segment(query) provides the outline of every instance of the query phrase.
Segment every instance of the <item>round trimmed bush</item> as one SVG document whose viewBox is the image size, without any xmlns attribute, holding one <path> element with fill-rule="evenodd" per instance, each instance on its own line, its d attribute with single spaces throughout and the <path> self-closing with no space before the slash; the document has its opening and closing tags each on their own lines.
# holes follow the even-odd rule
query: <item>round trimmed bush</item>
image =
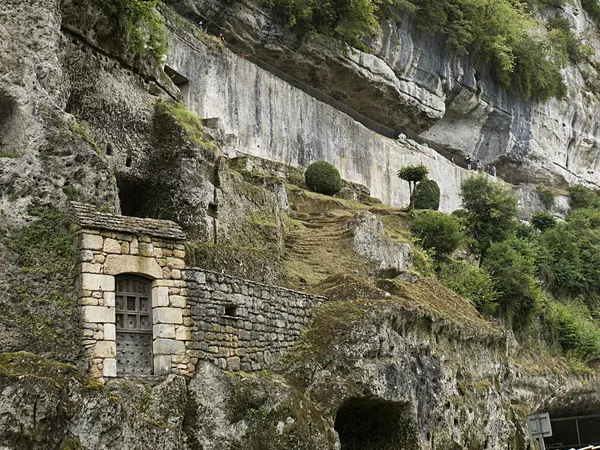
<svg viewBox="0 0 600 450">
<path fill-rule="evenodd" d="M 305 179 L 308 189 L 315 192 L 327 195 L 333 195 L 340 191 L 342 186 L 342 181 L 338 170 L 331 164 L 325 161 L 318 161 L 309 165 L 305 173 Z"/>
<path fill-rule="evenodd" d="M 412 197 L 412 205 L 414 209 L 423 209 L 438 210 L 440 201 L 440 190 L 438 185 L 434 180 L 426 179 L 417 184 Z"/>
</svg>

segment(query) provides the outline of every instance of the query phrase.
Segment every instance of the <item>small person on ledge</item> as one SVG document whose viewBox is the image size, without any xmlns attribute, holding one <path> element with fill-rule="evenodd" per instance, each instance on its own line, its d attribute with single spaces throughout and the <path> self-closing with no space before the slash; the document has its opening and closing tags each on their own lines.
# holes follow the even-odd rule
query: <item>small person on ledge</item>
<svg viewBox="0 0 600 450">
<path fill-rule="evenodd" d="M 467 167 L 468 172 L 469 171 L 471 170 L 472 160 L 469 154 L 465 159 Z"/>
<path fill-rule="evenodd" d="M 402 131 L 398 136 L 397 140 L 405 140 L 407 137 Z"/>
</svg>

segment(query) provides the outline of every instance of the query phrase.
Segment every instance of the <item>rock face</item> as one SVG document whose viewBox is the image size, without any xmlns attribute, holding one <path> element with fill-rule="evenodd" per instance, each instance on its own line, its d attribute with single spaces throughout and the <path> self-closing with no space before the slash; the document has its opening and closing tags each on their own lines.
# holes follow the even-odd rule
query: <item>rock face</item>
<svg viewBox="0 0 600 450">
<path fill-rule="evenodd" d="M 201 117 L 219 117 L 222 121 L 225 133 L 230 136 L 223 149 L 230 156 L 248 154 L 302 168 L 317 160 L 325 160 L 336 166 L 344 179 L 364 185 L 369 189 L 371 195 L 390 205 L 401 207 L 409 204 L 409 186 L 397 177 L 396 172 L 401 165 L 424 163 L 429 167 L 431 178 L 438 182 L 442 193 L 440 210 L 450 212 L 460 207 L 460 182 L 471 174 L 434 151 L 410 140 L 398 141 L 386 138 L 369 130 L 346 115 L 316 99 L 227 50 L 212 49 L 206 46 L 190 45 L 184 35 L 175 31 L 166 64 L 190 80 L 185 90 L 184 101 Z"/>
<path fill-rule="evenodd" d="M 395 244 L 384 232 L 382 222 L 373 214 L 369 212 L 365 212 L 359 216 L 356 220 L 351 222 L 349 226 L 353 231 L 353 248 L 359 255 L 378 264 L 377 269 L 382 272 L 387 272 L 396 275 L 404 274 L 408 273 L 412 264 L 412 249 L 408 243 L 401 243 Z"/>
<path fill-rule="evenodd" d="M 239 449 L 343 449 L 363 446 L 355 431 L 362 423 L 380 446 L 395 442 L 408 449 L 531 449 L 522 425 L 525 414 L 544 409 L 575 413 L 600 404 L 596 378 L 580 379 L 561 363 L 548 367 L 534 355 L 521 353 L 511 337 L 479 316 L 470 305 L 427 280 L 414 284 L 383 278 L 360 301 L 341 297 L 320 307 L 299 345 L 284 355 L 277 371 L 250 375 L 226 373 L 209 364 L 199 364 L 191 380 L 177 376 L 112 380 L 103 386 L 87 377 L 88 369 L 77 332 L 80 309 L 75 296 L 73 267 L 90 255 L 74 252 L 66 209 L 67 200 L 78 200 L 115 213 L 124 212 L 178 221 L 187 234 L 192 262 L 273 283 L 284 276 L 280 257 L 287 226 L 293 228 L 285 182 L 300 174 L 291 169 L 253 183 L 246 181 L 256 175 L 247 164 L 240 168 L 224 154 L 249 153 L 301 167 L 317 159 L 329 159 L 352 181 L 368 185 L 372 194 L 395 206 L 408 204 L 408 188 L 394 174 L 400 164 L 424 162 L 442 189 L 442 209 L 448 211 L 459 208 L 458 190 L 461 180 L 470 175 L 431 149 L 409 141 L 397 142 L 378 136 L 344 115 L 227 51 L 173 34 L 168 64 L 190 80 L 180 91 L 154 64 L 137 63 L 94 1 L 64 0 L 4 0 L 0 14 L 0 260 L 0 405 L 0 446 L 4 449 Z M 339 82 L 338 89 L 363 100 L 379 92 L 395 100 L 378 108 L 364 104 L 383 119 L 429 131 L 450 118 L 446 87 L 434 88 L 439 73 L 424 81 L 416 72 L 400 82 L 393 69 L 375 55 L 357 54 L 339 56 L 333 49 L 319 53 L 325 43 L 314 42 L 305 57 L 305 70 Z M 380 269 L 406 270 L 411 260 L 407 246 L 390 243 L 381 233 L 381 224 L 368 212 L 351 225 L 354 251 L 381 264 Z M 237 2 L 226 25 L 240 18 L 271 27 L 268 17 L 248 4 Z M 207 120 L 204 124 L 174 102 L 180 95 Z M 255 27 L 237 27 L 258 50 Z M 510 124 L 508 146 L 527 140 Z M 207 2 L 203 6 L 229 10 L 231 2 Z M 584 154 L 574 150 L 569 157 L 577 169 Z M 297 305 L 298 323 L 306 324 L 309 316 Z M 502 129 L 495 122 L 481 119 L 487 127 Z M 47 358 L 72 362 L 81 368 L 54 362 Z M 313 71 L 317 64 L 338 70 Z M 363 80 L 378 81 L 365 91 Z M 267 304 L 273 318 L 282 312 Z M 539 154 L 523 152 L 526 161 Z M 569 121 L 583 128 L 589 122 Z M 524 189 L 523 199 L 535 194 Z M 281 339 L 272 331 L 268 339 Z"/>
<path fill-rule="evenodd" d="M 595 72 L 591 66 L 576 67 L 571 64 L 563 73 L 570 90 L 567 99 L 538 103 L 525 100 L 516 93 L 501 89 L 492 79 L 489 69 L 473 58 L 454 54 L 442 36 L 430 36 L 418 30 L 414 19 L 407 17 L 399 24 L 384 24 L 382 33 L 371 44 L 373 54 L 352 50 L 344 54 L 328 40 L 319 39 L 308 42 L 289 32 L 265 10 L 258 8 L 252 1 L 224 2 L 213 0 L 169 0 L 177 9 L 190 17 L 205 17 L 213 21 L 208 26 L 225 34 L 231 44 L 239 48 L 241 53 L 249 53 L 320 90 L 380 123 L 395 129 L 408 127 L 438 147 L 463 156 L 470 155 L 485 162 L 498 162 L 508 181 L 537 180 L 591 184 L 599 183 L 596 117 L 600 106 L 597 96 L 585 84 L 584 75 Z M 564 14 L 577 33 L 595 28 L 578 1 L 563 7 Z M 600 48 L 596 38 L 590 42 L 596 49 Z M 546 13 L 554 17 L 559 13 L 550 9 Z"/>
</svg>

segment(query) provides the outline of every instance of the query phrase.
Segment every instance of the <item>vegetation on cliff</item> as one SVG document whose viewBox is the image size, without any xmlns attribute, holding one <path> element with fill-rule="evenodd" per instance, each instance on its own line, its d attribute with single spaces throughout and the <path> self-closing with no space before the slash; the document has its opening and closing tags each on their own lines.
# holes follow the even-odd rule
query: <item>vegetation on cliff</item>
<svg viewBox="0 0 600 450">
<path fill-rule="evenodd" d="M 320 34 L 327 35 L 361 49 L 367 49 L 366 39 L 377 33 L 381 19 L 402 20 L 411 16 L 416 17 L 419 28 L 429 33 L 444 33 L 451 48 L 458 52 L 474 54 L 490 67 L 495 78 L 503 86 L 519 90 L 523 96 L 544 100 L 553 96 L 563 97 L 567 89 L 560 71 L 570 61 L 578 62 L 587 59 L 593 52 L 589 46 L 583 44 L 584 36 L 575 35 L 564 18 L 551 19 L 542 26 L 534 17 L 534 11 L 538 8 L 563 5 L 566 1 L 560 0 L 549 5 L 545 0 L 516 1 L 510 0 L 371 0 L 350 1 L 346 0 L 319 2 L 312 0 L 255 0 L 260 4 L 271 6 L 288 27 L 309 35 Z M 592 2 L 584 2 L 584 7 L 593 17 L 600 8 Z"/>
<path fill-rule="evenodd" d="M 33 205 L 28 212 L 35 219 L 21 228 L 10 228 L 3 238 L 3 243 L 16 257 L 20 273 L 16 273 L 9 281 L 12 303 L 0 305 L 0 325 L 21 334 L 27 343 L 25 349 L 43 355 L 50 355 L 63 361 L 77 361 L 82 351 L 79 329 L 77 323 L 78 311 L 76 302 L 74 280 L 77 257 L 76 240 L 68 214 L 61 210 Z"/>
<path fill-rule="evenodd" d="M 158 61 L 162 60 L 167 51 L 166 30 L 160 16 L 155 9 L 157 5 L 157 0 L 150 1 L 136 0 L 111 0 L 103 2 L 105 10 L 109 15 L 117 19 L 119 28 L 123 35 L 125 42 L 138 54 L 143 57 L 150 57 Z"/>
<path fill-rule="evenodd" d="M 600 270 L 597 263 L 597 256 L 600 251 L 600 211 L 598 194 L 583 186 L 572 187 L 572 205 L 582 206 L 572 210 L 564 222 L 559 222 L 548 212 L 539 213 L 532 218 L 532 226 L 520 224 L 517 215 L 516 200 L 506 188 L 484 176 L 468 178 L 462 185 L 463 204 L 466 211 L 452 215 L 460 219 L 465 237 L 464 253 L 455 254 L 452 259 L 442 244 L 455 240 L 456 229 L 439 227 L 434 230 L 423 226 L 424 215 L 417 215 L 413 220 L 412 231 L 420 238 L 423 246 L 433 251 L 436 258 L 428 263 L 433 267 L 430 273 L 455 292 L 469 300 L 481 311 L 490 313 L 496 309 L 498 314 L 520 330 L 537 320 L 546 325 L 547 337 L 559 345 L 569 354 L 585 362 L 600 357 L 600 336 L 597 319 L 600 312 Z M 440 250 L 430 242 L 439 242 Z M 474 258 L 479 260 L 477 265 L 471 262 Z"/>
</svg>

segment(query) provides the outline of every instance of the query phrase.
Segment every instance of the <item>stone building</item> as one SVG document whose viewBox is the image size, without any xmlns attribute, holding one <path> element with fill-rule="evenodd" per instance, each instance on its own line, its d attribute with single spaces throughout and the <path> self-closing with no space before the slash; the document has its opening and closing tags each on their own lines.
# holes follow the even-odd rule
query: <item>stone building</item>
<svg viewBox="0 0 600 450">
<path fill-rule="evenodd" d="M 262 370 L 278 363 L 285 351 L 290 350 L 311 318 L 312 310 L 323 303 L 324 298 L 232 277 L 202 269 L 185 267 L 185 235 L 179 226 L 172 221 L 121 216 L 97 211 L 93 206 L 72 202 L 72 208 L 78 228 L 79 258 L 79 301 L 82 311 L 83 341 L 89 355 L 91 375 L 98 378 L 128 375 L 163 375 L 174 373 L 192 377 L 199 359 L 210 361 L 222 369 L 250 371 Z"/>
<path fill-rule="evenodd" d="M 95 377 L 112 377 L 129 374 L 144 375 L 177 373 L 191 376 L 196 360 L 185 352 L 191 333 L 191 321 L 182 274 L 185 255 L 184 243 L 185 235 L 177 224 L 169 221 L 121 216 L 96 211 L 92 206 L 72 202 L 72 207 L 78 227 L 80 256 L 79 279 L 79 301 L 81 306 L 84 343 L 91 361 L 91 374 Z"/>
</svg>

